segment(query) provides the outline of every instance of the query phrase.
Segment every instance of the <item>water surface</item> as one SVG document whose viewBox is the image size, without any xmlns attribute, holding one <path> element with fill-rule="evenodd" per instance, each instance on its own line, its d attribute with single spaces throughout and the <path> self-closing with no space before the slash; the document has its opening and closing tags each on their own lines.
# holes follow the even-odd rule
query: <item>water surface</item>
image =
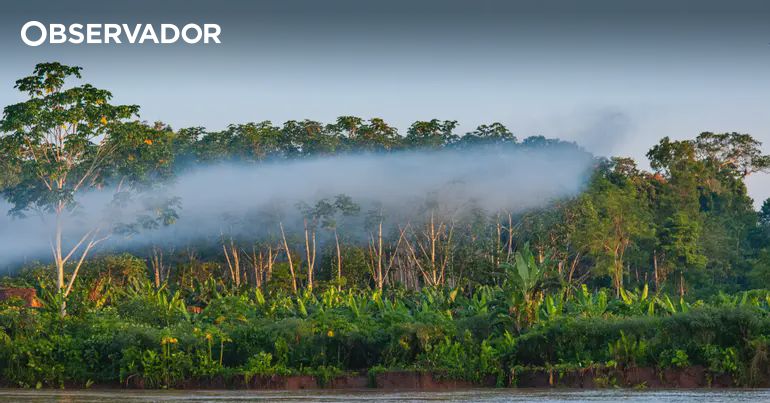
<svg viewBox="0 0 770 403">
<path fill-rule="evenodd" d="M 375 402 L 380 403 L 403 402 L 436 402 L 440 401 L 459 402 L 611 402 L 622 401 L 630 402 L 770 402 L 770 390 L 745 389 L 711 390 L 634 390 L 612 389 L 605 390 L 533 389 L 487 389 L 477 390 L 432 391 L 389 391 L 367 390 L 345 391 L 335 390 L 275 391 L 252 391 L 246 390 L 230 391 L 149 391 L 106 390 L 0 390 L 0 401 L 49 402 L 99 402 L 110 401 L 133 402 L 244 402 L 248 401 L 269 402 Z"/>
</svg>

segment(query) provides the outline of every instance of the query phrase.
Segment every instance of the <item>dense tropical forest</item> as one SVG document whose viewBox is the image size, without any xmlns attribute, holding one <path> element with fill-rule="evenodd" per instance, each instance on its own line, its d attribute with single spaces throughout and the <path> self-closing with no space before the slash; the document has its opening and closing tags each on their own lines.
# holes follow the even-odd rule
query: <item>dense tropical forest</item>
<svg viewBox="0 0 770 403">
<path fill-rule="evenodd" d="M 481 126 L 469 133 L 457 133 L 457 121 L 417 121 L 402 132 L 378 118 L 339 117 L 335 122 L 298 121 L 234 124 L 218 132 L 199 127 L 179 129 L 139 120 L 139 106 L 111 104 L 112 93 L 79 82 L 81 68 L 46 62 L 15 84 L 26 100 L 6 107 L 0 125 L 0 190 L 13 219 L 51 223 L 44 253 L 22 259 L 0 258 L 7 274 L 0 283 L 6 297 L 0 304 L 0 383 L 18 387 L 119 385 L 164 388 L 217 379 L 227 386 L 238 379 L 309 374 L 323 384 L 344 373 L 375 374 L 397 370 L 421 371 L 480 384 L 517 385 L 517 374 L 528 368 L 565 371 L 592 368 L 704 368 L 711 378 L 727 374 L 740 386 L 766 382 L 770 356 L 770 201 L 756 211 L 746 189 L 744 178 L 770 167 L 758 141 L 748 134 L 704 132 L 689 140 L 661 139 L 647 154 L 652 171 L 641 170 L 633 159 L 593 157 L 574 143 L 536 136 L 519 139 L 499 122 Z M 159 194 L 162 187 L 201 167 L 229 163 L 248 168 L 347 155 L 460 152 L 472 149 L 487 152 L 568 150 L 591 160 L 579 191 L 539 202 L 535 207 L 486 209 L 483 204 L 459 209 L 427 189 L 424 200 L 408 209 L 389 209 L 344 193 L 306 200 L 284 208 L 295 213 L 265 217 L 221 217 L 226 224 L 206 235 L 179 239 L 148 238 L 142 242 L 122 241 L 170 228 L 185 214 L 185 201 L 171 195 L 140 204 L 147 210 L 129 220 L 100 222 L 74 228 L 67 217 L 84 208 L 80 201 L 92 193 L 111 192 L 115 210 L 137 195 Z M 29 287 L 37 296 L 22 298 L 7 297 Z M 0 240 L 7 244 L 16 234 L 0 227 Z M 261 183 L 243 183 L 244 187 L 260 189 Z M 547 178 L 548 172 L 520 172 Z"/>
</svg>

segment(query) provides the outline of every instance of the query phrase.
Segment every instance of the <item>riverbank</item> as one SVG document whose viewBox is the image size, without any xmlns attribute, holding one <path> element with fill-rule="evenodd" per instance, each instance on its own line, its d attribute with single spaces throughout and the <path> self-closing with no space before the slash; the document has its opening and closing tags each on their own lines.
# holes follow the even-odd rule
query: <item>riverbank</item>
<svg viewBox="0 0 770 403">
<path fill-rule="evenodd" d="M 470 382 L 462 380 L 448 379 L 443 374 L 417 371 L 389 371 L 367 376 L 355 375 L 348 375 L 336 377 L 324 383 L 311 376 L 290 376 L 258 377 L 247 382 L 225 385 L 216 381 L 211 384 L 200 383 L 194 386 L 199 388 L 214 387 L 233 387 L 251 389 L 278 389 L 291 390 L 320 388 L 335 389 L 358 389 L 366 387 L 384 390 L 444 390 L 486 387 L 523 388 L 563 388 L 594 389 L 619 387 L 624 388 L 680 388 L 684 389 L 701 388 L 723 388 L 736 387 L 741 385 L 728 374 L 715 374 L 700 365 L 691 367 L 659 369 L 647 367 L 636 367 L 623 369 L 602 367 L 596 367 L 574 370 L 564 370 L 540 368 L 523 368 L 514 372 L 506 379 L 501 380 L 494 377 L 488 377 L 481 382 Z M 770 383 L 765 379 L 756 387 L 767 387 Z"/>
<path fill-rule="evenodd" d="M 567 388 L 594 389 L 619 387 L 624 388 L 722 388 L 737 387 L 741 384 L 728 374 L 715 374 L 700 365 L 690 367 L 661 369 L 646 367 L 636 367 L 623 369 L 602 367 L 596 367 L 573 370 L 564 370 L 540 368 L 521 368 L 502 381 L 490 376 L 481 382 L 473 382 L 446 378 L 443 374 L 417 371 L 387 371 L 368 376 L 358 375 L 343 375 L 325 381 L 313 376 L 284 376 L 254 377 L 248 381 L 242 378 L 232 378 L 228 380 L 220 378 L 199 382 L 187 382 L 182 388 L 203 389 L 267 389 L 290 390 L 313 389 L 352 389 L 373 388 L 383 390 L 441 390 L 464 389 L 484 387 L 533 388 Z M 756 384 L 757 388 L 770 386 L 767 378 Z M 141 388 L 141 384 L 135 384 L 131 386 Z"/>
<path fill-rule="evenodd" d="M 603 402 L 682 402 L 697 401 L 720 402 L 750 402 L 770 400 L 770 389 L 708 389 L 686 390 L 640 390 L 618 389 L 585 390 L 575 389 L 528 389 L 476 389 L 433 391 L 404 390 L 400 391 L 386 391 L 373 389 L 341 390 L 256 391 L 232 390 L 62 390 L 55 389 L 39 390 L 0 390 L 0 401 L 48 402 L 61 401 L 84 403 L 111 401 L 134 402 L 197 402 L 214 401 L 219 403 L 226 402 L 260 401 L 271 402 L 372 402 L 389 403 L 450 401 L 455 402 L 493 403 L 512 402 L 571 402 L 580 401 Z"/>
<path fill-rule="evenodd" d="M 202 379 L 190 379 L 177 383 L 174 390 L 261 390 L 270 391 L 329 390 L 368 390 L 393 391 L 404 390 L 427 391 L 482 389 L 597 389 L 616 388 L 639 389 L 703 389 L 744 388 L 732 375 L 714 373 L 701 366 L 662 369 L 647 367 L 613 368 L 596 366 L 591 368 L 565 370 L 554 368 L 520 368 L 514 371 L 505 380 L 488 377 L 481 382 L 474 382 L 447 378 L 444 374 L 418 371 L 386 371 L 365 375 L 353 373 L 327 378 L 312 375 L 232 376 L 218 376 Z M 116 389 L 147 390 L 158 389 L 147 386 L 142 378 L 134 377 L 123 383 L 105 383 L 81 385 L 75 384 L 64 385 L 64 389 L 75 390 L 97 389 L 112 390 Z M 755 384 L 756 388 L 770 388 L 770 376 L 766 376 Z"/>
<path fill-rule="evenodd" d="M 232 296 L 213 298 L 202 312 L 189 314 L 178 296 L 167 302 L 165 291 L 137 291 L 137 295 L 117 297 L 110 302 L 116 306 L 86 309 L 72 304 L 65 319 L 55 309 L 26 307 L 21 300 L 0 305 L 0 322 L 7 333 L 0 347 L 0 386 L 27 388 L 78 388 L 97 387 L 144 389 L 268 389 L 281 390 L 366 388 L 432 390 L 478 387 L 665 388 L 755 387 L 770 385 L 770 318 L 766 302 L 743 294 L 741 306 L 683 306 L 683 312 L 631 314 L 635 304 L 617 301 L 612 305 L 601 303 L 602 315 L 596 318 L 593 308 L 575 312 L 546 310 L 550 318 L 513 334 L 507 327 L 511 314 L 488 312 L 495 307 L 475 302 L 487 297 L 477 296 L 466 302 L 464 297 L 435 292 L 385 298 L 378 294 L 343 294 L 330 288 L 317 299 L 313 294 L 297 298 Z M 603 291 L 579 297 L 600 303 L 606 295 Z"/>
</svg>

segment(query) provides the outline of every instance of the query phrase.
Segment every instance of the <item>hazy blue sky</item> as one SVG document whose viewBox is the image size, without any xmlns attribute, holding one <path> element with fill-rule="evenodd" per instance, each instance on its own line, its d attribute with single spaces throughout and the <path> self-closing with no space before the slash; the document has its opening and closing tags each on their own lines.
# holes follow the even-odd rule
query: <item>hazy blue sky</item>
<svg viewBox="0 0 770 403">
<path fill-rule="evenodd" d="M 14 80 L 29 73 L 36 62 L 55 60 L 84 67 L 85 80 L 113 91 L 117 102 L 141 104 L 143 120 L 162 120 L 176 127 L 202 125 L 217 130 L 229 123 L 308 118 L 327 122 L 342 114 L 384 118 L 403 130 L 414 120 L 435 118 L 459 120 L 463 131 L 494 120 L 504 123 L 520 137 L 536 134 L 575 140 L 598 154 L 630 155 L 641 159 L 648 148 L 662 136 L 693 137 L 703 130 L 748 132 L 770 144 L 770 1 L 549 1 L 527 2 L 499 1 L 296 1 L 241 1 L 109 1 L 7 1 L 0 5 L 0 104 L 5 105 L 21 99 L 12 87 Z M 66 23 L 218 23 L 222 26 L 221 45 L 48 45 L 27 48 L 19 38 L 20 25 L 29 20 Z M 770 196 L 770 176 L 750 178 L 751 194 L 760 200 Z"/>
</svg>

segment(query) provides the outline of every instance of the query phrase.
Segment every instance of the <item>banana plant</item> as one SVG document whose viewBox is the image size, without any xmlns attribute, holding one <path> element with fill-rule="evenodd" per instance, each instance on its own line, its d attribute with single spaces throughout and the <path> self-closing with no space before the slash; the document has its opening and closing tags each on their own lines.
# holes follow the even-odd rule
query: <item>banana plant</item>
<svg viewBox="0 0 770 403">
<path fill-rule="evenodd" d="M 582 283 L 580 292 L 575 295 L 575 305 L 579 314 L 586 317 L 602 317 L 607 311 L 609 304 L 607 292 L 604 290 L 600 290 L 595 293 L 591 293 L 586 285 Z"/>
<path fill-rule="evenodd" d="M 341 292 L 340 293 L 336 287 L 330 287 L 322 293 L 321 298 L 321 302 L 324 307 L 329 308 L 334 308 L 340 306 L 343 302 L 343 296 Z"/>
<path fill-rule="evenodd" d="M 530 250 L 529 244 L 525 244 L 521 251 L 516 252 L 514 258 L 514 264 L 502 263 L 501 267 L 505 269 L 506 277 L 506 287 L 514 289 L 524 294 L 531 294 L 536 292 L 542 281 L 544 274 L 544 268 L 536 262 L 534 254 Z"/>
<path fill-rule="evenodd" d="M 684 313 L 688 312 L 691 305 L 682 298 L 680 298 L 678 304 L 674 304 L 674 303 L 667 294 L 662 297 L 656 297 L 656 304 L 661 307 L 666 312 L 670 314 L 674 314 L 679 312 Z"/>
<path fill-rule="evenodd" d="M 564 309 L 565 305 L 563 298 L 559 296 L 555 299 L 551 294 L 545 297 L 543 306 L 542 311 L 543 316 L 548 320 L 554 320 L 558 318 L 563 316 Z"/>
<path fill-rule="evenodd" d="M 349 292 L 346 301 L 345 306 L 352 312 L 354 317 L 358 319 L 362 318 L 367 312 L 370 301 L 364 297 L 358 298 L 353 292 Z"/>
<path fill-rule="evenodd" d="M 545 271 L 543 265 L 538 264 L 528 244 L 525 244 L 521 250 L 515 253 L 513 264 L 504 263 L 500 266 L 505 270 L 506 278 L 504 284 L 508 297 L 509 313 L 516 315 L 516 325 L 519 330 L 525 326 L 531 325 L 537 321 L 539 314 L 539 308 L 543 300 L 542 282 Z"/>
<path fill-rule="evenodd" d="M 487 286 L 482 286 L 477 288 L 471 296 L 467 303 L 466 307 L 470 314 L 485 314 L 489 312 L 489 304 L 494 298 L 491 288 Z"/>
<path fill-rule="evenodd" d="M 646 283 L 641 291 L 632 291 L 621 288 L 619 291 L 620 292 L 621 300 L 630 312 L 637 315 L 642 315 L 646 313 L 649 316 L 654 316 L 655 313 L 656 299 L 649 294 L 649 289 Z"/>
</svg>

